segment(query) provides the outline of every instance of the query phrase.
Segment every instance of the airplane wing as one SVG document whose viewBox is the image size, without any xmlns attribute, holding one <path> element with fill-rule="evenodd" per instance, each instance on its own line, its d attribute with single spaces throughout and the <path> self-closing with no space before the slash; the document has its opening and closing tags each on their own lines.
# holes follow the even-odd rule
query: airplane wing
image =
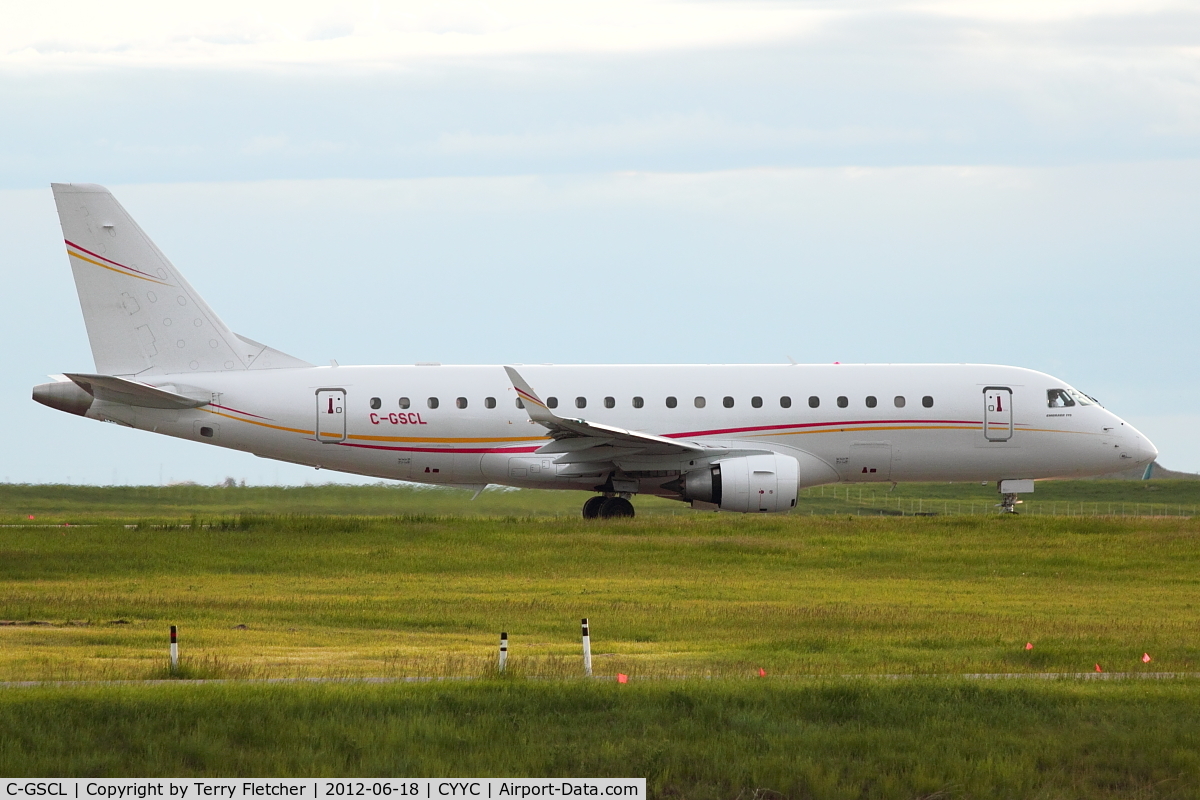
<svg viewBox="0 0 1200 800">
<path fill-rule="evenodd" d="M 547 407 L 532 388 L 513 367 L 504 366 L 508 375 L 531 419 L 549 430 L 554 441 L 540 448 L 539 453 L 562 453 L 555 463 L 599 463 L 636 455 L 644 457 L 665 456 L 710 455 L 721 451 L 698 443 L 674 439 L 579 419 L 560 417 Z"/>
</svg>

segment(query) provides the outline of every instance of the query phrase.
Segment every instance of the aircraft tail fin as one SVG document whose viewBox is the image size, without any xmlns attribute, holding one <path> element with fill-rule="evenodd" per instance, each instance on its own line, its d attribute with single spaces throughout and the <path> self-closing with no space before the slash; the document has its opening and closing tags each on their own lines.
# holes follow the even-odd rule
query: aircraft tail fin
<svg viewBox="0 0 1200 800">
<path fill-rule="evenodd" d="M 89 184 L 51 184 L 97 371 L 107 375 L 149 375 L 308 366 L 312 365 L 233 333 L 175 268 L 105 187 Z"/>
</svg>

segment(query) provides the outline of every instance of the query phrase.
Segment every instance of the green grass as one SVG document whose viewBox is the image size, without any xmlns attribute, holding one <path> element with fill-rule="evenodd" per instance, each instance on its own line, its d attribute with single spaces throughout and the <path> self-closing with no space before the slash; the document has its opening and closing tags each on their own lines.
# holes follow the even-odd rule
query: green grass
<svg viewBox="0 0 1200 800">
<path fill-rule="evenodd" d="M 1038 481 L 1035 493 L 1022 495 L 1020 512 L 1027 515 L 1078 516 L 1194 516 L 1200 513 L 1200 481 L 1156 479 L 1148 481 L 1113 480 Z M 986 515 L 995 513 L 999 497 L 994 484 L 962 483 L 908 483 L 891 488 L 890 484 L 863 484 L 817 487 L 800 492 L 798 513 L 834 514 L 838 513 L 911 515 L 916 514 L 965 514 Z"/>
<path fill-rule="evenodd" d="M 1111 671 L 1200 671 L 1200 645 L 1194 635 L 1200 592 L 1200 521 L 1181 518 L 934 517 L 930 518 L 690 516 L 602 522 L 548 518 L 504 519 L 242 516 L 203 527 L 137 526 L 7 528 L 0 535 L 0 619 L 51 624 L 0 626 L 0 679 L 136 678 L 161 675 L 167 625 L 179 624 L 185 656 L 211 659 L 208 674 L 271 677 L 390 675 L 483 675 L 491 668 L 499 631 L 509 632 L 513 667 L 540 676 L 578 673 L 578 619 L 591 617 L 598 672 L 644 676 L 784 674 L 927 674 L 1091 670 L 1096 662 Z"/>
<path fill-rule="evenodd" d="M 272 514 L 284 509 L 294 514 L 392 516 L 416 514 L 497 517 L 577 517 L 588 492 L 489 489 L 474 501 L 470 490 L 390 484 L 364 486 L 332 485 L 293 487 L 184 486 L 73 486 L 0 484 L 0 524 L 24 524 L 32 514 L 36 522 L 50 524 L 100 519 L 140 521 L 155 519 L 166 521 L 186 520 L 195 515 L 209 518 L 247 513 Z M 1157 480 L 1145 481 L 1040 481 L 1034 494 L 1023 496 L 1025 513 L 1076 515 L 1194 515 L 1200 511 L 1200 480 Z M 819 487 L 802 491 L 795 515 L 820 514 L 939 513 L 988 515 L 994 513 L 998 498 L 994 484 L 948 483 L 936 484 L 869 484 Z M 680 502 L 641 496 L 635 502 L 640 516 L 688 516 L 695 513 Z"/>
<path fill-rule="evenodd" d="M 473 491 L 438 487 L 424 487 L 402 484 L 381 484 L 361 486 L 335 484 L 297 487 L 268 486 L 262 487 L 180 485 L 163 486 L 73 486 L 0 484 L 0 522 L 13 523 L 25 522 L 32 513 L 38 522 L 60 522 L 104 518 L 135 521 L 148 519 L 185 520 L 194 515 L 210 516 L 256 513 L 272 514 L 284 509 L 293 514 L 394 516 L 409 514 L 495 516 L 578 516 L 587 494 L 572 492 L 491 489 L 472 502 Z M 687 510 L 683 504 L 649 498 L 638 502 L 643 514 L 666 508 L 681 513 Z"/>
<path fill-rule="evenodd" d="M 247 776 L 646 777 L 651 796 L 697 798 L 774 797 L 797 798 L 1103 798 L 1196 797 L 1200 791 L 1199 682 L 1041 683 L 971 683 L 959 681 L 753 681 L 614 683 L 503 681 L 414 685 L 191 685 L 7 690 L 0 694 L 0 774 L 11 776 Z"/>
<path fill-rule="evenodd" d="M 0 625 L 0 680 L 425 677 L 458 679 L 419 684 L 187 683 L 0 688 L 0 775 L 646 776 L 654 797 L 719 798 L 1031 797 L 1058 798 L 1200 797 L 1200 680 L 963 680 L 962 673 L 1111 672 L 1200 672 L 1196 627 L 1200 606 L 1200 520 L 1176 516 L 869 516 L 843 497 L 819 499 L 842 514 L 766 517 L 684 512 L 588 523 L 525 492 L 494 493 L 491 516 L 454 514 L 455 493 L 368 487 L 309 487 L 297 490 L 170 487 L 161 507 L 150 490 L 0 487 L 1 511 L 16 521 L 34 501 L 57 507 L 73 526 L 21 525 L 0 529 L 0 619 L 20 624 Z M 591 618 L 597 681 L 582 680 L 578 618 Z M 167 665 L 167 628 L 180 625 L 182 665 L 173 675 Z M 495 675 L 499 631 L 511 634 L 510 671 Z M 293 512 L 322 502 L 329 513 L 276 515 L 282 495 Z M 924 486 L 931 493 L 983 488 Z M 1133 481 L 1112 490 L 1150 492 Z M 1154 495 L 1188 490 L 1164 485 Z"/>
</svg>

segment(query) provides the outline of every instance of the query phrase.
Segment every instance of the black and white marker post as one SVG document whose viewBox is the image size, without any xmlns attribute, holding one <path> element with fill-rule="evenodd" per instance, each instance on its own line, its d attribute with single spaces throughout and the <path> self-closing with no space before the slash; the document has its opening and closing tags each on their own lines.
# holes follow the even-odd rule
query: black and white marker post
<svg viewBox="0 0 1200 800">
<path fill-rule="evenodd" d="M 178 670 L 178 649 L 177 626 L 171 624 L 170 629 L 170 667 L 172 674 Z"/>
<path fill-rule="evenodd" d="M 508 653 L 508 636 L 507 632 L 503 632 L 500 634 L 499 657 L 498 669 L 501 673 L 505 672 Z"/>
<path fill-rule="evenodd" d="M 592 677 L 592 661 L 590 643 L 589 623 L 587 618 L 583 618 L 581 622 L 582 624 L 582 632 L 583 654 L 585 676 Z"/>
</svg>

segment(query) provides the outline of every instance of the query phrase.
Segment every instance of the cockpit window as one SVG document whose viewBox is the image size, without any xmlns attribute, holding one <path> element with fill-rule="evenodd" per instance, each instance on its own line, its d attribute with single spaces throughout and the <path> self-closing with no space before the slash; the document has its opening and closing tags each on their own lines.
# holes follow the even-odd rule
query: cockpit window
<svg viewBox="0 0 1200 800">
<path fill-rule="evenodd" d="M 1092 405 L 1099 405 L 1098 401 L 1070 387 L 1067 391 L 1072 398 L 1081 406 Z"/>
<path fill-rule="evenodd" d="M 1068 393 L 1065 389 L 1056 389 L 1047 390 L 1048 402 L 1048 407 L 1053 408 L 1070 407 L 1076 405 L 1075 401 Z"/>
</svg>

